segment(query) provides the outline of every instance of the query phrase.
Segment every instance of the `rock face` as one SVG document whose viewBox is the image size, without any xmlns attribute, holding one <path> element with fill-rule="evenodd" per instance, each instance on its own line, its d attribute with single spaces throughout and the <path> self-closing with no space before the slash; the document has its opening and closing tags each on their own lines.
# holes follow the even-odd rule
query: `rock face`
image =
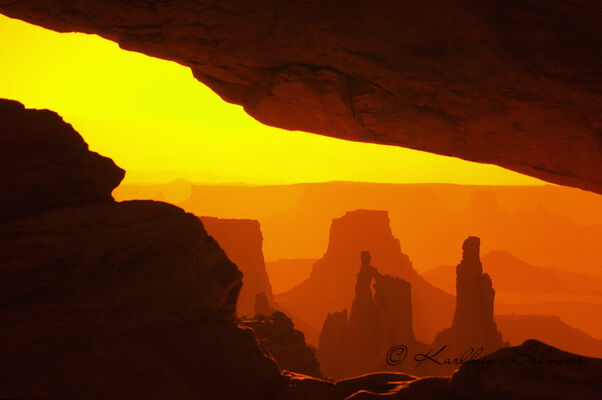
<svg viewBox="0 0 602 400">
<path fill-rule="evenodd" d="M 373 260 L 373 265 L 377 265 L 380 273 L 403 279 L 412 285 L 412 314 L 416 316 L 428 316 L 428 318 L 416 318 L 415 323 L 416 336 L 419 340 L 430 342 L 437 332 L 450 324 L 453 311 L 453 297 L 431 285 L 415 271 L 408 256 L 402 252 L 399 241 L 392 235 L 387 211 L 375 210 L 357 210 L 348 212 L 343 217 L 332 219 L 328 248 L 323 257 L 315 263 L 310 277 L 294 288 L 276 297 L 277 302 L 294 316 L 303 316 L 306 322 L 320 330 L 328 312 L 349 308 L 355 296 L 354 290 L 357 274 L 357 255 L 364 251 L 369 251 Z M 310 342 L 316 343 L 317 339 L 310 336 Z"/>
<path fill-rule="evenodd" d="M 479 400 L 483 399 L 498 400 L 507 399 L 524 400 L 537 398 L 549 400 L 572 399 L 585 399 L 592 400 L 602 398 L 602 383 L 600 379 L 600 371 L 602 371 L 602 360 L 580 356 L 562 351 L 536 340 L 527 340 L 520 346 L 501 349 L 485 357 L 477 362 L 464 364 L 450 379 L 450 399 Z"/>
<path fill-rule="evenodd" d="M 112 202 L 110 192 L 124 174 L 111 161 L 88 151 L 81 137 L 55 114 L 48 111 L 27 110 L 17 102 L 0 101 L 0 154 L 7 155 L 2 160 L 2 185 L 11 190 L 0 194 L 4 205 L 0 227 L 0 343 L 0 398 L 175 398 L 264 399 L 282 385 L 283 379 L 276 364 L 258 345 L 252 330 L 238 327 L 233 321 L 242 275 L 196 217 L 168 204 L 149 201 Z M 39 194 L 29 198 L 38 185 Z M 42 183 L 48 172 L 48 182 Z"/>
<path fill-rule="evenodd" d="M 263 123 L 288 129 L 303 130 L 346 139 L 396 145 L 498 165 L 550 181 L 602 192 L 601 146 L 602 64 L 602 5 L 591 0 L 545 1 L 493 1 L 457 0 L 452 3 L 439 0 L 400 1 L 380 0 L 374 2 L 264 1 L 259 5 L 243 0 L 212 1 L 198 0 L 99 1 L 94 0 L 0 0 L 0 13 L 59 31 L 95 33 L 119 43 L 121 47 L 190 66 L 194 75 L 227 101 L 243 105 L 248 113 Z"/>
<path fill-rule="evenodd" d="M 257 315 L 253 318 L 249 319 L 242 319 L 241 324 L 253 329 L 261 344 L 265 347 L 278 363 L 281 369 L 307 375 L 318 378 L 322 377 L 319 364 L 313 349 L 307 345 L 303 333 L 295 328 L 292 320 L 283 313 L 279 311 L 275 311 L 269 315 Z"/>
<path fill-rule="evenodd" d="M 0 99 L 0 114 L 2 118 L 0 133 L 3 142 L 0 148 L 0 222 L 59 207 L 85 204 L 95 202 L 112 202 L 111 192 L 124 177 L 124 171 L 115 165 L 112 160 L 89 151 L 87 145 L 78 134 L 55 113 L 47 110 L 27 110 L 20 103 L 8 100 Z"/>
<path fill-rule="evenodd" d="M 443 346 L 447 346 L 444 355 L 451 357 L 461 357 L 465 351 L 482 349 L 482 356 L 496 350 L 505 345 L 502 340 L 501 334 L 497 329 L 493 314 L 495 293 L 489 275 L 485 274 L 480 259 L 480 239 L 476 237 L 470 237 L 464 240 L 462 262 L 456 267 L 456 309 L 451 327 L 440 332 L 435 339 L 433 346 L 436 351 Z"/>
<path fill-rule="evenodd" d="M 273 302 L 271 285 L 266 270 L 262 247 L 263 239 L 259 222 L 255 220 L 245 219 L 223 219 L 211 217 L 200 217 L 209 235 L 217 240 L 226 253 L 229 259 L 233 261 L 243 273 L 243 283 L 238 302 L 237 311 L 238 315 L 253 316 L 256 297 L 260 292 L 264 294 L 269 304 Z"/>
<path fill-rule="evenodd" d="M 369 252 L 365 251 L 361 255 L 361 262 L 355 287 L 355 295 L 347 321 L 347 311 L 331 313 L 327 316 L 320 336 L 319 357 L 325 374 L 338 379 L 391 369 L 386 363 L 388 349 L 402 344 L 416 351 L 424 346 L 418 344 L 414 336 L 412 320 L 411 285 L 402 279 L 380 274 L 370 263 L 371 259 Z"/>
<path fill-rule="evenodd" d="M 418 378 L 400 373 L 376 373 L 343 380 L 333 383 L 293 375 L 285 389 L 279 393 L 278 400 L 307 399 L 332 400 L 362 400 L 393 399 L 416 400 L 420 399 L 435 400 L 447 399 L 452 400 L 522 400 L 533 399 L 552 400 L 579 399 L 596 400 L 602 397 L 602 385 L 599 376 L 602 366 L 602 359 L 588 358 L 561 351 L 535 340 L 528 340 L 519 346 L 501 349 L 487 356 L 462 365 L 459 370 L 450 377 L 434 377 Z"/>
</svg>

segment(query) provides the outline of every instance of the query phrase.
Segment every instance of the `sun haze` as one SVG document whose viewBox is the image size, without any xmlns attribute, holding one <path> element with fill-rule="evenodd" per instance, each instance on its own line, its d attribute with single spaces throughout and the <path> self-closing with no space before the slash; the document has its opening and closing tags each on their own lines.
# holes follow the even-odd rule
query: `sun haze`
<svg viewBox="0 0 602 400">
<path fill-rule="evenodd" d="M 241 107 L 224 102 L 215 93 L 193 78 L 189 69 L 178 64 L 122 50 L 114 43 L 92 35 L 70 33 L 60 34 L 0 15 L 0 51 L 3 60 L 0 66 L 0 97 L 18 100 L 30 108 L 46 108 L 57 112 L 78 130 L 93 150 L 114 159 L 118 165 L 127 170 L 126 182 L 160 182 L 179 178 L 208 183 L 242 182 L 256 184 L 339 181 L 392 182 L 443 182 L 465 184 L 524 185 L 541 184 L 539 180 L 497 167 L 396 147 L 352 142 L 300 132 L 291 132 L 263 125 L 246 114 Z"/>
</svg>

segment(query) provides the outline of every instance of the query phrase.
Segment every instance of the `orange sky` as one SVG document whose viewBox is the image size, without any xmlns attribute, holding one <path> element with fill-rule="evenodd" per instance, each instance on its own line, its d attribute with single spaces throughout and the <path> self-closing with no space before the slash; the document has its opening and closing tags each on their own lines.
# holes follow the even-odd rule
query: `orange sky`
<svg viewBox="0 0 602 400">
<path fill-rule="evenodd" d="M 480 184 L 540 184 L 538 180 L 496 167 L 395 147 L 350 142 L 299 132 L 291 132 L 264 126 L 244 113 L 241 107 L 223 102 L 219 97 L 193 78 L 189 69 L 174 63 L 119 49 L 116 44 L 92 35 L 56 33 L 0 15 L 0 55 L 0 97 L 18 100 L 31 108 L 47 108 L 58 112 L 80 132 L 93 150 L 112 158 L 127 171 L 126 182 L 159 182 L 179 178 L 208 183 L 241 182 L 259 184 L 330 181 L 337 180 L 383 182 L 442 182 Z"/>
</svg>

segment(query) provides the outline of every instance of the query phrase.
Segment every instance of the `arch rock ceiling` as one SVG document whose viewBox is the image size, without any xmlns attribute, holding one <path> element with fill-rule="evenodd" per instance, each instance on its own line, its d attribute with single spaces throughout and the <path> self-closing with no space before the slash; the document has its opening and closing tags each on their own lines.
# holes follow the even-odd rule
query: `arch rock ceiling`
<svg viewBox="0 0 602 400">
<path fill-rule="evenodd" d="M 94 33 L 119 43 L 122 48 L 174 61 L 190 67 L 195 77 L 216 91 L 225 101 L 242 105 L 249 114 L 265 124 L 292 130 L 302 130 L 350 140 L 395 145 L 501 166 L 549 181 L 602 193 L 602 3 L 596 0 L 288 0 L 264 0 L 259 2 L 244 0 L 0 0 L 0 13 L 58 31 Z"/>
</svg>

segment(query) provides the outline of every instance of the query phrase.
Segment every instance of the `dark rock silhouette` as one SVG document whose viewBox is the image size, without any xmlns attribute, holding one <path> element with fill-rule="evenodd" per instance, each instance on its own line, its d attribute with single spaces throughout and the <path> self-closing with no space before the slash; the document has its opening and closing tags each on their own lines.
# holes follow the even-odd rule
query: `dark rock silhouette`
<svg viewBox="0 0 602 400">
<path fill-rule="evenodd" d="M 253 329 L 261 345 L 265 347 L 277 362 L 281 369 L 307 375 L 318 378 L 322 377 L 319 364 L 313 349 L 307 345 L 305 338 L 302 332 L 296 329 L 291 319 L 282 312 L 278 311 L 268 314 L 260 314 L 250 319 L 242 319 L 241 324 Z"/>
<path fill-rule="evenodd" d="M 600 3 L 594 0 L 522 1 L 422 0 L 418 1 L 379 0 L 373 2 L 265 1 L 258 5 L 247 0 L 212 1 L 190 0 L 103 1 L 93 0 L 1 0 L 1 13 L 59 31 L 94 33 L 119 43 L 121 47 L 190 66 L 195 77 L 213 89 L 226 101 L 242 105 L 249 114 L 265 124 L 292 130 L 302 130 L 346 139 L 407 147 L 485 163 L 492 163 L 559 184 L 570 185 L 602 193 L 602 155 L 600 133 L 602 126 L 602 67 L 600 51 L 602 31 Z"/>
<path fill-rule="evenodd" d="M 227 254 L 228 258 L 234 262 L 243 273 L 243 284 L 238 301 L 237 310 L 238 315 L 253 316 L 257 293 L 263 293 L 269 305 L 273 303 L 271 284 L 266 271 L 262 247 L 263 239 L 259 222 L 255 220 L 245 219 L 223 219 L 211 217 L 200 217 L 208 233 L 217 241 Z"/>
<path fill-rule="evenodd" d="M 279 400 L 304 399 L 349 400 L 371 399 L 438 400 L 444 399 L 455 400 L 515 400 L 540 399 L 544 400 L 579 399 L 596 400 L 602 397 L 602 384 L 598 376 L 602 368 L 602 359 L 587 358 L 562 351 L 535 340 L 529 340 L 518 346 L 501 349 L 487 356 L 462 365 L 451 377 L 430 377 L 420 378 L 400 373 L 375 373 L 343 380 L 333 383 L 291 374 L 286 388 L 275 398 Z"/>
<path fill-rule="evenodd" d="M 483 399 L 500 400 L 511 399 L 515 400 L 540 399 L 552 400 L 561 399 L 584 399 L 593 400 L 602 398 L 602 382 L 599 375 L 602 370 L 602 359 L 589 358 L 565 352 L 536 340 L 528 340 L 519 346 L 504 348 L 484 357 L 478 362 L 464 364 L 450 379 L 450 399 L 479 400 Z"/>
<path fill-rule="evenodd" d="M 112 201 L 111 192 L 124 177 L 124 171 L 115 165 L 112 160 L 89 151 L 87 145 L 69 124 L 65 123 L 60 116 L 50 110 L 26 110 L 22 104 L 14 101 L 0 99 L 1 130 L 3 143 L 0 149 L 0 221 L 13 219 L 60 207 Z"/>
<path fill-rule="evenodd" d="M 363 250 L 369 251 L 380 273 L 400 278 L 410 283 L 412 287 L 412 315 L 428 315 L 428 318 L 415 318 L 414 327 L 418 339 L 430 341 L 437 332 L 450 324 L 453 311 L 453 297 L 430 284 L 415 271 L 408 256 L 403 253 L 398 239 L 393 236 L 390 227 L 387 211 L 371 210 L 357 210 L 348 212 L 343 216 L 332 220 L 328 248 L 323 257 L 315 263 L 310 277 L 292 289 L 275 297 L 277 302 L 288 310 L 292 315 L 301 316 L 311 325 L 321 327 L 328 312 L 348 308 L 355 295 L 353 290 L 357 275 L 357 256 Z M 310 337 L 310 342 L 315 343 L 318 339 Z"/>
<path fill-rule="evenodd" d="M 446 345 L 445 356 L 459 357 L 469 349 L 482 349 L 482 355 L 487 354 L 505 345 L 494 321 L 494 300 L 495 294 L 490 277 L 483 270 L 480 258 L 480 239 L 476 237 L 468 237 L 463 244 L 463 254 L 461 263 L 456 268 L 457 281 L 456 286 L 456 307 L 451 327 L 442 331 L 436 336 L 433 346 L 435 351 Z"/>
<path fill-rule="evenodd" d="M 347 311 L 331 313 L 327 316 L 320 336 L 319 357 L 323 371 L 327 375 L 338 379 L 366 373 L 392 369 L 386 363 L 387 351 L 393 346 L 404 344 L 414 351 L 427 346 L 418 344 L 414 336 L 412 320 L 411 285 L 402 279 L 380 274 L 371 263 L 370 253 L 364 250 L 361 254 L 361 262 L 355 287 L 355 295 L 347 321 Z"/>
<path fill-rule="evenodd" d="M 242 275 L 196 217 L 172 205 L 150 201 L 112 202 L 110 192 L 124 174 L 111 161 L 89 152 L 81 137 L 55 114 L 48 111 L 28 110 L 16 102 L 2 100 L 0 104 L 0 154 L 7 155 L 2 160 L 2 186 L 11 190 L 1 192 L 4 221 L 0 223 L 0 382 L 0 398 L 86 398 L 109 399 L 121 398 L 174 399 L 209 398 L 236 399 L 240 398 L 263 399 L 272 394 L 283 381 L 277 365 L 258 345 L 252 330 L 238 327 L 233 320 Z M 30 198 L 37 184 L 40 193 Z M 48 183 L 42 183 L 47 173 Z"/>
</svg>

